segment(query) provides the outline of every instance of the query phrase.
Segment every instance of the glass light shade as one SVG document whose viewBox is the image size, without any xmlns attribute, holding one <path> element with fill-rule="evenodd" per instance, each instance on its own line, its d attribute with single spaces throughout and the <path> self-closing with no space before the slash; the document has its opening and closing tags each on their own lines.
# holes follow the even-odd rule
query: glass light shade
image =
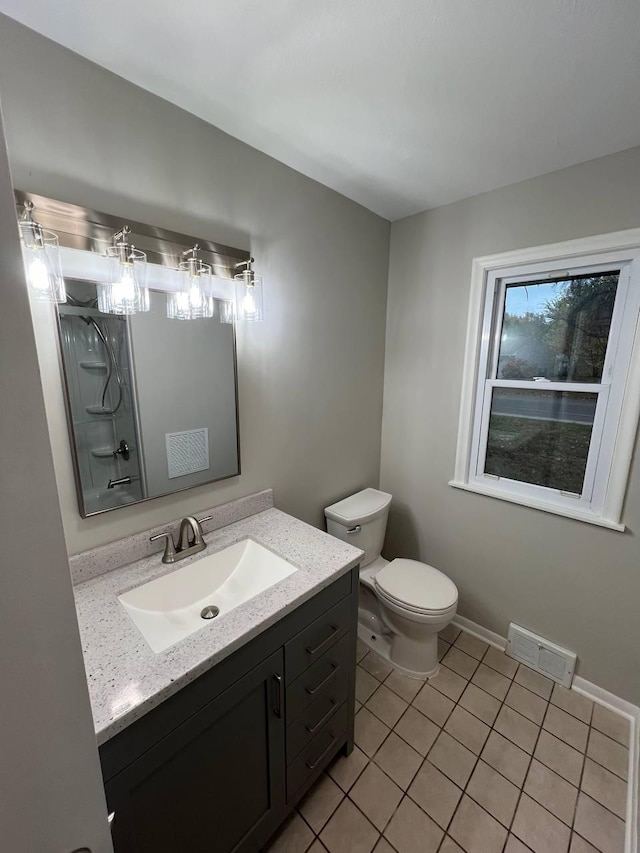
<svg viewBox="0 0 640 853">
<path fill-rule="evenodd" d="M 234 302 L 231 300 L 218 300 L 219 310 L 219 322 L 225 324 L 233 324 L 234 320 Z"/>
<path fill-rule="evenodd" d="M 98 300 L 98 307 L 101 312 L 120 315 L 129 315 L 140 312 L 148 311 L 150 307 L 149 296 L 146 284 L 146 254 L 139 250 L 127 247 L 124 259 L 118 246 L 107 248 L 107 260 L 109 265 L 108 284 L 98 284 L 97 288 Z"/>
<path fill-rule="evenodd" d="M 55 233 L 42 229 L 40 226 L 29 221 L 20 222 L 24 265 L 29 291 L 32 297 L 39 301 L 63 303 L 67 301 L 65 284 L 62 272 L 58 238 Z"/>
<path fill-rule="evenodd" d="M 167 294 L 167 318 L 186 320 L 214 317 L 215 301 L 211 294 L 211 266 L 193 258 L 180 264 L 180 268 L 178 273 L 180 281 L 180 290 Z"/>
<path fill-rule="evenodd" d="M 263 321 L 263 297 L 262 278 L 254 274 L 252 270 L 246 270 L 235 276 L 236 297 L 235 304 L 236 317 L 238 320 L 259 321 Z"/>
</svg>

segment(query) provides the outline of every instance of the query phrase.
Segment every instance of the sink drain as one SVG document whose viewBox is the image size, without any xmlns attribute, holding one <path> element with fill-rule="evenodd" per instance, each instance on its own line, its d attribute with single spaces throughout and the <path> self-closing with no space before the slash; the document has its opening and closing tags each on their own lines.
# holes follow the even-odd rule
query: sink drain
<svg viewBox="0 0 640 853">
<path fill-rule="evenodd" d="M 202 609 L 201 614 L 200 613 L 201 618 L 207 620 L 215 618 L 220 613 L 219 608 L 213 605 L 209 605 Z"/>
</svg>

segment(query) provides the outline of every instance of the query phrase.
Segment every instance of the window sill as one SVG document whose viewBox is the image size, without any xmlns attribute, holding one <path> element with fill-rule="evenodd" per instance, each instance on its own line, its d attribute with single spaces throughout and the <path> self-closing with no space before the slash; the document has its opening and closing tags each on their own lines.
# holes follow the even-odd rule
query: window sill
<svg viewBox="0 0 640 853">
<path fill-rule="evenodd" d="M 566 508 L 524 497 L 511 495 L 489 486 L 473 484 L 452 480 L 448 483 L 452 487 L 506 501 L 523 506 L 559 515 L 619 532 L 625 532 L 626 528 L 624 524 L 617 523 L 592 513 Z"/>
</svg>

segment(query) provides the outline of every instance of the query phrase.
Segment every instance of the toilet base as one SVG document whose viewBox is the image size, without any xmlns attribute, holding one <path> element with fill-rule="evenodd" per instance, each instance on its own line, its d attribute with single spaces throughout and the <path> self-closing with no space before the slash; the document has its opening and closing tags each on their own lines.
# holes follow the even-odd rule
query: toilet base
<svg viewBox="0 0 640 853">
<path fill-rule="evenodd" d="M 439 664 L 437 658 L 437 635 L 434 635 L 436 640 L 436 650 L 435 667 L 427 671 L 422 671 L 411 669 L 398 663 L 392 656 L 392 647 L 394 643 L 398 638 L 390 633 L 384 634 L 380 634 L 374 633 L 364 622 L 359 622 L 358 627 L 358 637 L 366 646 L 388 661 L 391 666 L 396 670 L 412 678 L 423 681 L 436 675 L 439 669 Z"/>
</svg>

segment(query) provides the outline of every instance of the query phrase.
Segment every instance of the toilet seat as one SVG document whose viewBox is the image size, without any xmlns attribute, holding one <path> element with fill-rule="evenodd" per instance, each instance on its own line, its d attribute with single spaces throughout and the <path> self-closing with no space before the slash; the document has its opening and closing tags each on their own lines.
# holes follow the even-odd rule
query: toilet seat
<svg viewBox="0 0 640 853">
<path fill-rule="evenodd" d="M 455 584 L 443 573 L 429 565 L 415 560 L 396 558 L 377 572 L 374 578 L 375 589 L 382 599 L 399 608 L 417 614 L 440 614 L 449 611 L 457 605 L 458 593 Z"/>
</svg>

